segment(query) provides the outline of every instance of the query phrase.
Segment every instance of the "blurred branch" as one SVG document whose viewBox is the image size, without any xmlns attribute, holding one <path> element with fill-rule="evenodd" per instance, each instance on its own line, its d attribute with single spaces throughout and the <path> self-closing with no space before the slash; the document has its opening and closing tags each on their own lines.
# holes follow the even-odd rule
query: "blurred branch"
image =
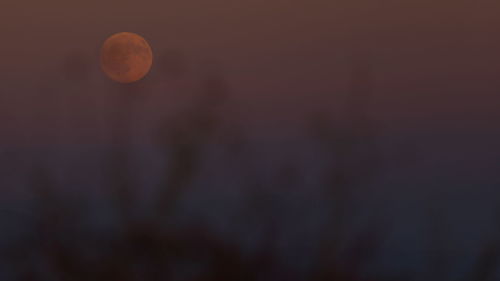
<svg viewBox="0 0 500 281">
<path fill-rule="evenodd" d="M 225 81 L 219 76 L 215 74 L 211 74 L 202 81 L 202 89 L 200 98 L 193 108 L 180 120 L 176 120 L 175 125 L 170 124 L 163 127 L 160 133 L 157 137 L 157 143 L 163 146 L 162 149 L 167 159 L 169 159 L 165 182 L 161 187 L 155 209 L 155 213 L 163 215 L 170 213 L 175 207 L 183 192 L 185 192 L 191 182 L 196 176 L 201 166 L 204 145 L 207 144 L 216 131 L 220 119 L 218 115 L 221 106 L 228 96 L 228 90 Z"/>
<path fill-rule="evenodd" d="M 319 272 L 328 272 L 328 276 L 342 273 L 342 268 L 335 268 L 336 264 L 335 257 L 338 253 L 342 235 L 347 225 L 348 211 L 349 205 L 352 201 L 351 196 L 352 189 L 357 187 L 359 183 L 369 181 L 380 169 L 379 158 L 374 138 L 375 127 L 368 114 L 368 107 L 371 97 L 372 73 L 366 64 L 353 71 L 351 89 L 346 101 L 345 121 L 334 124 L 324 114 L 316 114 L 312 120 L 313 135 L 319 138 L 320 142 L 327 152 L 328 157 L 331 161 L 324 183 L 327 198 L 332 202 L 329 221 L 321 233 L 318 268 Z M 371 251 L 367 247 L 364 251 Z M 360 255 L 366 256 L 368 254 L 364 253 Z M 329 277 L 322 276 L 320 279 Z M 376 245 L 371 242 L 371 246 Z"/>
</svg>

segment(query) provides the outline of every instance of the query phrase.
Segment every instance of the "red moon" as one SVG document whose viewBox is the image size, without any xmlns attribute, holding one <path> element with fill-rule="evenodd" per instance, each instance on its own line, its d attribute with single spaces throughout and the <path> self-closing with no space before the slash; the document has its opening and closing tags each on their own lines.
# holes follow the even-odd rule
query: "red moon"
<svg viewBox="0 0 500 281">
<path fill-rule="evenodd" d="M 153 57 L 151 48 L 144 38 L 134 33 L 126 32 L 120 32 L 109 37 L 104 43 L 101 49 L 101 54 L 100 58 L 102 70 L 108 77 L 117 82 L 124 83 L 128 83 L 135 82 L 143 78 L 149 71 L 152 65 Z"/>
</svg>

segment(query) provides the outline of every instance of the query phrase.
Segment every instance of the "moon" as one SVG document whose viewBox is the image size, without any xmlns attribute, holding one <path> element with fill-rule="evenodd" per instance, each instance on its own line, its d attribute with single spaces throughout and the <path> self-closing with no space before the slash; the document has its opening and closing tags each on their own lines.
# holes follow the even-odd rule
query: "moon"
<svg viewBox="0 0 500 281">
<path fill-rule="evenodd" d="M 144 38 L 137 34 L 129 32 L 121 32 L 113 35 L 106 39 L 101 49 L 100 59 L 102 71 L 111 79 L 120 83 L 130 83 L 135 82 L 143 78 L 149 71 L 152 65 L 153 59 L 152 51 L 150 46 Z"/>
</svg>

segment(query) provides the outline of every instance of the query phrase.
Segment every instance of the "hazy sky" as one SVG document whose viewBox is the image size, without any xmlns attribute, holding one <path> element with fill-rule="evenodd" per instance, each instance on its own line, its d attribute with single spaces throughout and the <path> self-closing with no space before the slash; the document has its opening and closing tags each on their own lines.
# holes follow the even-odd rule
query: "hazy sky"
<svg viewBox="0 0 500 281">
<path fill-rule="evenodd" d="M 256 178 L 261 173 L 264 186 L 274 186 L 270 175 L 293 162 L 304 179 L 296 182 L 307 193 L 322 181 L 319 165 L 332 163 L 332 152 L 305 128 L 311 113 L 322 111 L 335 116 L 344 106 L 345 98 L 350 92 L 353 70 L 360 69 L 372 74 L 367 79 L 373 96 L 368 105 L 372 117 L 378 121 L 376 133 L 380 138 L 381 159 L 376 159 L 378 179 L 357 191 L 360 201 L 353 205 L 371 218 L 394 219 L 387 259 L 376 260 L 421 271 L 421 264 L 429 262 L 421 245 L 428 220 L 425 209 L 430 198 L 435 198 L 447 213 L 450 250 L 471 248 L 471 252 L 452 252 L 452 259 L 471 261 L 484 233 L 490 233 L 498 218 L 491 216 L 498 205 L 500 112 L 500 0 L 157 0 L 114 1 L 98 0 L 0 0 L 0 147 L 1 187 L 16 189 L 32 186 L 31 172 L 39 167 L 62 178 L 63 186 L 74 190 L 107 187 L 109 158 L 115 151 L 107 146 L 116 127 L 129 126 L 136 140 L 164 125 L 183 124 L 183 110 L 196 102 L 198 87 L 208 75 L 220 75 L 229 88 L 230 98 L 221 111 L 226 126 L 253 133 L 252 138 L 280 135 L 279 138 L 253 143 L 253 148 L 227 162 L 217 146 L 203 163 L 213 169 L 203 170 L 198 185 L 230 191 L 226 197 L 209 189 L 199 188 L 202 204 L 194 203 L 201 211 L 208 203 L 217 223 L 233 216 L 228 206 L 236 206 L 232 192 L 248 178 L 233 174 L 234 169 L 249 169 L 246 162 L 255 160 Z M 137 32 L 150 42 L 155 58 L 151 71 L 145 79 L 134 85 L 120 85 L 109 80 L 99 69 L 99 47 L 109 35 L 123 31 Z M 119 167 L 133 171 L 134 184 L 147 189 L 163 179 L 165 152 L 137 146 L 123 151 L 135 161 Z M 314 198 L 312 207 L 291 202 L 290 228 L 303 232 L 296 222 L 302 220 L 309 225 L 323 215 Z M 306 202 L 301 194 L 287 188 L 276 197 Z M 355 145 L 373 147 L 360 137 Z M 175 78 L 170 76 L 177 67 L 182 76 Z M 303 235 L 295 246 L 303 246 Z M 228 199 L 229 205 L 219 203 Z"/>
<path fill-rule="evenodd" d="M 41 112 L 52 110 L 41 105 L 54 102 L 43 99 L 34 102 L 33 95 L 42 91 L 71 93 L 74 86 L 64 78 L 64 62 L 74 54 L 83 58 L 92 75 L 84 91 L 106 95 L 112 87 L 100 72 L 98 62 L 99 46 L 108 35 L 121 31 L 138 32 L 149 41 L 158 59 L 167 51 L 180 52 L 192 68 L 201 70 L 207 61 L 217 63 L 232 92 L 235 111 L 262 126 L 293 126 L 307 114 L 318 109 L 334 111 L 349 86 L 353 67 L 370 65 L 373 75 L 373 115 L 387 123 L 387 127 L 466 126 L 485 126 L 487 120 L 498 119 L 500 58 L 500 40 L 498 34 L 500 3 L 493 1 L 342 0 L 336 1 L 221 0 L 143 1 L 30 1 L 3 2 L 0 14 L 0 30 L 4 36 L 0 45 L 2 81 L 0 103 L 1 114 L 0 131 L 11 136 L 17 130 L 33 127 L 30 115 L 35 107 Z M 142 82 L 146 85 L 161 76 L 156 62 L 149 77 Z M 80 103 L 70 97 L 67 103 Z M 51 127 L 50 120 L 44 126 Z"/>
</svg>

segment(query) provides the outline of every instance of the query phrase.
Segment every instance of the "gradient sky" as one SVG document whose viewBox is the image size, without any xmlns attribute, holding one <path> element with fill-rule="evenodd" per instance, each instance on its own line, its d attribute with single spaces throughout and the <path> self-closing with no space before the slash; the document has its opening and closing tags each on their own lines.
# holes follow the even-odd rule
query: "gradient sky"
<svg viewBox="0 0 500 281">
<path fill-rule="evenodd" d="M 40 169 L 55 177 L 69 190 L 107 187 L 109 158 L 116 162 L 142 191 L 155 187 L 164 178 L 165 152 L 151 149 L 146 136 L 165 124 L 183 124 L 183 110 L 197 102 L 199 87 L 207 76 L 218 75 L 226 82 L 231 96 L 220 112 L 225 127 L 243 131 L 250 140 L 246 151 L 229 157 L 216 144 L 204 160 L 197 192 L 187 204 L 216 224 L 223 221 L 233 228 L 231 207 L 238 208 L 247 196 L 235 187 L 246 186 L 248 169 L 265 187 L 274 187 L 272 176 L 290 165 L 298 170 L 297 188 L 279 189 L 275 196 L 292 211 L 284 222 L 298 234 L 322 218 L 330 202 L 314 193 L 338 152 L 343 155 L 342 145 L 332 155 L 329 141 L 337 137 L 333 132 L 326 142 L 308 130 L 312 113 L 325 112 L 333 116 L 345 109 L 345 97 L 351 93 L 355 70 L 368 70 L 371 95 L 369 113 L 376 122 L 376 145 L 362 137 L 353 141 L 361 151 L 347 151 L 348 157 L 364 156 L 365 149 L 380 149 L 381 159 L 375 159 L 376 180 L 354 191 L 354 211 L 353 229 L 372 220 L 392 220 L 383 257 L 377 260 L 381 267 L 400 272 L 400 266 L 420 273 L 429 260 L 425 250 L 425 230 L 430 221 L 425 209 L 432 203 L 443 213 L 450 259 L 462 274 L 462 264 L 470 263 L 482 242 L 499 235 L 491 230 L 497 224 L 498 188 L 500 181 L 498 170 L 500 131 L 500 1 L 474 0 L 179 0 L 159 1 L 47 0 L 2 0 L 0 7 L 0 165 L 0 187 L 17 191 L 38 183 L 30 176 Z M 136 85 L 120 85 L 107 78 L 99 69 L 99 48 L 109 35 L 124 31 L 139 33 L 150 42 L 155 58 L 151 72 Z M 121 126 L 130 126 L 133 144 L 144 144 L 122 150 L 131 160 L 121 167 L 121 158 L 114 156 L 113 133 Z M 304 240 L 313 241 L 317 238 L 297 235 L 290 244 L 300 248 Z M 358 160 L 373 169 L 369 158 Z M 280 204 L 278 213 L 286 213 Z"/>
<path fill-rule="evenodd" d="M 494 128 L 489 120 L 498 120 L 500 57 L 500 38 L 498 34 L 500 3 L 493 1 L 434 1 L 426 0 L 388 1 L 348 0 L 330 1 L 266 0 L 214 1 L 194 0 L 172 1 L 31 1 L 3 2 L 0 14 L 0 29 L 4 39 L 0 45 L 2 84 L 0 88 L 0 133 L 7 138 L 15 139 L 27 131 L 37 136 L 36 128 L 51 128 L 56 118 L 36 121 L 32 111 L 51 112 L 58 97 L 40 98 L 40 91 L 72 93 L 74 85 L 64 77 L 64 63 L 74 55 L 84 58 L 91 75 L 86 92 L 98 96 L 106 95 L 114 86 L 100 73 L 98 59 L 99 46 L 107 36 L 120 31 L 138 32 L 149 41 L 157 59 L 169 51 L 181 53 L 191 68 L 202 69 L 208 62 L 217 64 L 230 87 L 233 98 L 232 107 L 239 117 L 259 128 L 283 128 L 297 126 L 309 112 L 320 110 L 335 111 L 339 101 L 350 85 L 352 69 L 369 64 L 373 75 L 373 90 L 375 97 L 371 106 L 374 116 L 384 122 L 386 128 L 409 129 L 420 128 Z M 66 102 L 81 110 L 83 115 L 94 114 L 75 98 L 69 97 Z M 151 73 L 142 83 L 147 86 L 161 75 L 157 62 Z M 169 104 L 177 103 L 176 98 L 170 97 Z"/>
</svg>

